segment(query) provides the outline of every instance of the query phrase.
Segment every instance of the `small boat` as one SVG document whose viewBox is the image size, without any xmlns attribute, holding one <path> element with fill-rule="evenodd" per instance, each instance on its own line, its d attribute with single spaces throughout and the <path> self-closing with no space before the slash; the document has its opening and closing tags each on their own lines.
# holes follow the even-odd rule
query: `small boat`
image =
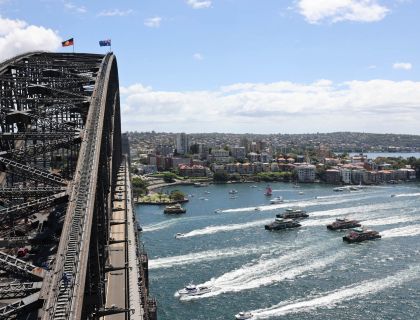
<svg viewBox="0 0 420 320">
<path fill-rule="evenodd" d="M 268 196 L 272 196 L 272 190 L 270 186 L 267 186 L 266 190 L 265 191 L 265 195 Z"/>
<path fill-rule="evenodd" d="M 396 197 L 396 194 L 391 194 L 391 197 Z"/>
<path fill-rule="evenodd" d="M 341 192 L 346 190 L 346 188 L 344 187 L 337 187 L 333 188 L 333 191 L 337 192 Z"/>
<path fill-rule="evenodd" d="M 206 191 L 203 193 L 207 194 L 210 194 L 210 191 Z"/>
<path fill-rule="evenodd" d="M 178 293 L 180 297 L 185 296 L 195 296 L 200 295 L 211 292 L 211 288 L 210 287 L 202 286 L 197 286 L 191 283 L 184 288 L 176 292 Z"/>
<path fill-rule="evenodd" d="M 196 182 L 198 183 L 194 183 L 194 187 L 206 187 L 210 184 L 207 183 L 201 182 Z"/>
<path fill-rule="evenodd" d="M 171 205 L 166 206 L 164 209 L 164 213 L 168 214 L 172 214 L 185 213 L 186 211 L 186 209 L 182 207 L 178 202 L 177 204 Z"/>
<path fill-rule="evenodd" d="M 283 202 L 283 198 L 281 196 L 277 196 L 279 197 L 276 197 L 270 200 L 271 205 L 272 204 L 276 204 L 281 203 Z"/>
<path fill-rule="evenodd" d="M 235 315 L 235 319 L 239 320 L 252 319 L 253 315 L 251 312 L 241 312 L 243 311 L 239 312 L 239 313 Z"/>
<path fill-rule="evenodd" d="M 302 191 L 301 191 L 297 194 L 302 195 L 305 193 Z"/>
<path fill-rule="evenodd" d="M 256 185 L 252 185 L 249 187 L 253 188 L 257 188 L 257 186 Z"/>
<path fill-rule="evenodd" d="M 222 211 L 222 209 L 216 209 L 215 208 L 214 213 L 221 213 Z"/>
<path fill-rule="evenodd" d="M 234 189 L 230 189 L 232 190 L 229 190 L 229 194 L 234 194 L 238 193 L 238 191 Z"/>
<path fill-rule="evenodd" d="M 176 233 L 175 238 L 180 238 L 184 236 L 184 234 L 182 233 Z"/>
<path fill-rule="evenodd" d="M 257 211 L 261 211 L 261 207 L 255 207 L 254 210 Z"/>
</svg>

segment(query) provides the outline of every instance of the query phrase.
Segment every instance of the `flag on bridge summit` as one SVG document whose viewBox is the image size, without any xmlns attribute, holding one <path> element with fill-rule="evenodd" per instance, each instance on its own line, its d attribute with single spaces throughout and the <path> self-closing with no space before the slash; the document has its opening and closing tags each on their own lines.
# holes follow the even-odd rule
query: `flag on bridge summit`
<svg viewBox="0 0 420 320">
<path fill-rule="evenodd" d="M 62 46 L 64 47 L 69 46 L 73 46 L 74 44 L 74 40 L 75 39 L 71 38 L 67 40 L 62 42 Z"/>
<path fill-rule="evenodd" d="M 106 46 L 111 46 L 111 39 L 106 39 L 108 40 L 101 40 L 100 39 L 99 44 L 101 47 Z"/>
</svg>

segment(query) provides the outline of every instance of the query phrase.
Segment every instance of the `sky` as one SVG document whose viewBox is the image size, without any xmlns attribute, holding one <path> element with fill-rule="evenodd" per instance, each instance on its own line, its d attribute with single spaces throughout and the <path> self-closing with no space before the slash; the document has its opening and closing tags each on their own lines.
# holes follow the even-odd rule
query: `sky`
<svg viewBox="0 0 420 320">
<path fill-rule="evenodd" d="M 264 133 L 303 133 L 345 131 L 420 134 L 420 44 L 418 40 L 420 0 L 121 0 L 117 1 L 103 0 L 80 1 L 54 0 L 0 0 L 0 60 L 31 50 L 71 52 L 71 47 L 61 48 L 61 41 L 74 37 L 76 52 L 106 53 L 109 48 L 97 45 L 99 40 L 112 39 L 112 50 L 117 57 L 119 73 L 123 131 L 138 131 Z"/>
</svg>

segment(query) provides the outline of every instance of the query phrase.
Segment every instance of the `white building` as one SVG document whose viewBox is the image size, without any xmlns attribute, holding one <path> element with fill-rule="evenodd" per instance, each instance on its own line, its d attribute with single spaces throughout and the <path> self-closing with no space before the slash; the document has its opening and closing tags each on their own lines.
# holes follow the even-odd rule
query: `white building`
<svg viewBox="0 0 420 320">
<path fill-rule="evenodd" d="M 349 169 L 342 169 L 341 172 L 342 181 L 346 184 L 351 184 L 351 175 L 352 177 L 351 170 Z"/>
<path fill-rule="evenodd" d="M 212 161 L 218 163 L 224 164 L 225 163 L 229 163 L 231 159 L 229 155 L 229 151 L 221 149 L 217 150 L 213 150 L 211 151 Z"/>
<path fill-rule="evenodd" d="M 182 154 L 183 155 L 187 153 L 188 153 L 189 149 L 188 135 L 184 133 L 178 133 L 176 136 L 176 149 L 178 154 Z"/>
<path fill-rule="evenodd" d="M 316 168 L 315 165 L 299 165 L 301 166 L 297 166 L 295 170 L 297 171 L 298 178 L 299 182 L 314 182 L 315 180 L 315 172 Z"/>
<path fill-rule="evenodd" d="M 244 160 L 246 156 L 246 151 L 245 147 L 240 147 L 236 146 L 231 149 L 232 157 L 237 160 Z"/>
</svg>

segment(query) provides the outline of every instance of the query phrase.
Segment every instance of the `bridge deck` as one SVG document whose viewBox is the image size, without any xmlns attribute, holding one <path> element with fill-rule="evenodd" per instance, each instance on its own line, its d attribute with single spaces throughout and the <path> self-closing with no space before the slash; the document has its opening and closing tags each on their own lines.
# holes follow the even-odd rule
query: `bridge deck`
<svg viewBox="0 0 420 320">
<path fill-rule="evenodd" d="M 110 265 L 114 268 L 119 270 L 112 271 L 108 273 L 106 307 L 109 308 L 115 307 L 124 309 L 125 307 L 131 310 L 130 319 L 137 320 L 144 320 L 144 311 L 141 305 L 141 299 L 139 290 L 140 286 L 139 279 L 139 269 L 137 255 L 137 246 L 135 230 L 136 226 L 134 213 L 132 208 L 131 189 L 131 185 L 129 181 L 129 168 L 125 164 L 118 173 L 118 179 L 116 189 L 114 192 L 114 199 L 112 216 L 112 220 L 117 222 L 126 221 L 127 223 L 116 224 L 111 226 L 110 238 L 115 242 L 110 245 L 109 253 L 110 259 Z M 119 313 L 120 314 L 109 315 L 104 318 L 107 320 L 125 320 L 125 314 Z M 118 269 L 124 267 L 127 262 L 129 269 Z M 129 295 L 128 306 L 126 304 L 127 294 Z"/>
</svg>

